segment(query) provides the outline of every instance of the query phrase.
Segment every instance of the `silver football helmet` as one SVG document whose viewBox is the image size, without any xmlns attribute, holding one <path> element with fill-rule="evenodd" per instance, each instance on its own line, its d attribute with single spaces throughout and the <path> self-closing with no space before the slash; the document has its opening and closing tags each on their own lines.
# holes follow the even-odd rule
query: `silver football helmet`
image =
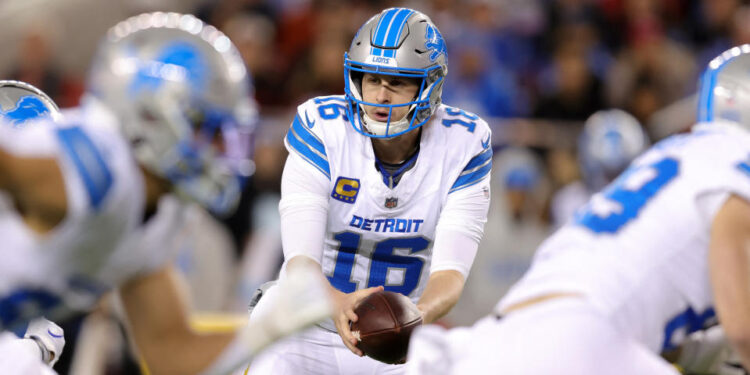
<svg viewBox="0 0 750 375">
<path fill-rule="evenodd" d="M 645 150 L 649 144 L 649 139 L 638 120 L 626 112 L 618 109 L 611 109 L 599 111 L 590 116 L 586 121 L 578 142 L 578 157 L 585 183 L 590 189 L 597 190 L 601 189 L 623 171 L 633 159 Z"/>
<path fill-rule="evenodd" d="M 390 8 L 371 18 L 358 31 L 344 57 L 345 73 L 345 91 L 348 104 L 347 116 L 357 131 L 367 136 L 379 138 L 388 138 L 397 136 L 417 128 L 427 122 L 440 104 L 443 84 L 447 71 L 447 51 L 444 39 L 429 17 L 420 12 L 406 8 Z M 417 95 L 412 101 L 402 104 L 381 104 L 363 101 L 362 90 L 362 78 L 364 73 L 371 73 L 421 79 L 421 83 Z M 377 121 L 367 116 L 362 107 L 364 105 L 389 108 L 389 116 L 387 121 Z M 394 107 L 408 107 L 409 111 L 403 119 L 391 120 Z"/>
<path fill-rule="evenodd" d="M 711 61 L 703 74 L 699 85 L 698 122 L 705 122 L 722 119 L 738 123 L 750 131 L 750 43 L 729 49 Z"/>
<path fill-rule="evenodd" d="M 191 15 L 155 12 L 134 16 L 113 26 L 101 43 L 89 75 L 87 92 L 94 102 L 100 102 L 114 112 L 120 122 L 121 131 L 130 142 L 135 156 L 142 165 L 154 173 L 170 180 L 179 194 L 192 198 L 217 213 L 225 213 L 235 208 L 244 180 L 255 170 L 250 157 L 250 136 L 253 130 L 256 112 L 254 103 L 250 96 L 251 83 L 245 66 L 233 43 L 222 32 Z"/>
<path fill-rule="evenodd" d="M 58 106 L 42 91 L 30 84 L 24 82 L 12 80 L 0 80 L 0 117 L 6 122 L 17 128 L 23 126 L 28 122 L 37 119 L 47 117 L 57 120 L 60 116 L 60 112 Z"/>
</svg>

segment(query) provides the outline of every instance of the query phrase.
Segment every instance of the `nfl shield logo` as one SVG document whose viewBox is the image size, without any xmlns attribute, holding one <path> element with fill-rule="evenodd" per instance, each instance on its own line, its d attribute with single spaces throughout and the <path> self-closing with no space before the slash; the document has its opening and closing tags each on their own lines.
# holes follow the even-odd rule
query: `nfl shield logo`
<svg viewBox="0 0 750 375">
<path fill-rule="evenodd" d="M 391 209 L 396 207 L 398 203 L 398 198 L 394 197 L 390 197 L 392 198 L 387 198 L 386 197 L 384 206 L 387 208 Z"/>
</svg>

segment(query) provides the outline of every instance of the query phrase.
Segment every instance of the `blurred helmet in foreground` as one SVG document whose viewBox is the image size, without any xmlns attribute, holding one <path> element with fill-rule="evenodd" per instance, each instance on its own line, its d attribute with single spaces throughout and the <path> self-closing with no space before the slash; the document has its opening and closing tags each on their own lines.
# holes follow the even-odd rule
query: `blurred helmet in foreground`
<svg viewBox="0 0 750 375">
<path fill-rule="evenodd" d="M 721 119 L 738 123 L 750 131 L 750 44 L 746 44 L 729 49 L 711 61 L 703 74 L 699 85 L 698 122 L 707 122 Z"/>
<path fill-rule="evenodd" d="M 344 57 L 345 73 L 345 90 L 348 107 L 347 114 L 351 123 L 358 132 L 371 137 L 382 138 L 394 137 L 417 128 L 427 122 L 441 103 L 443 82 L 447 73 L 447 51 L 444 39 L 429 17 L 420 12 L 406 8 L 390 8 L 371 18 L 358 31 Z M 363 101 L 362 78 L 365 73 L 369 73 L 408 78 L 419 79 L 419 89 L 417 95 L 411 101 L 401 104 L 381 104 Z M 365 114 L 361 105 L 388 108 L 389 116 L 387 121 L 376 121 Z M 405 117 L 399 120 L 391 119 L 395 107 L 408 107 L 409 111 Z"/>
<path fill-rule="evenodd" d="M 54 119 L 59 118 L 60 114 L 58 107 L 46 94 L 37 88 L 27 83 L 13 80 L 0 80 L 0 118 L 14 127 L 19 127 L 23 126 L 28 122 L 37 119 L 47 117 Z"/>
<path fill-rule="evenodd" d="M 601 189 L 623 171 L 633 159 L 645 150 L 649 144 L 648 137 L 639 123 L 633 116 L 621 110 L 612 109 L 599 111 L 590 116 L 586 121 L 578 143 L 578 156 L 585 183 L 590 189 L 597 190 Z"/>
<path fill-rule="evenodd" d="M 112 27 L 100 45 L 89 75 L 87 93 L 113 111 L 120 121 L 121 131 L 130 140 L 136 159 L 150 171 L 171 181 L 179 195 L 187 195 L 217 213 L 227 213 L 235 207 L 244 179 L 252 173 L 254 166 L 250 158 L 250 137 L 255 123 L 256 109 L 250 95 L 250 78 L 237 50 L 228 37 L 212 26 L 205 24 L 192 15 L 156 12 L 134 16 Z"/>
</svg>

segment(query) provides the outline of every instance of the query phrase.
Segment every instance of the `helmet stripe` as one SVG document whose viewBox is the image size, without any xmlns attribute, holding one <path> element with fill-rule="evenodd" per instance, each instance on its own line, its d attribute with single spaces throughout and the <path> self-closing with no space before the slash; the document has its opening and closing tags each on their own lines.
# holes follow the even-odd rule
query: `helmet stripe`
<svg viewBox="0 0 750 375">
<path fill-rule="evenodd" d="M 740 47 L 735 47 L 726 51 L 711 61 L 701 77 L 699 88 L 698 111 L 698 122 L 714 121 L 714 100 L 713 96 L 717 81 L 718 74 L 727 66 L 730 61 L 741 55 L 750 53 L 750 45 L 747 44 Z"/>
<path fill-rule="evenodd" d="M 388 37 L 385 46 L 390 47 L 397 47 L 405 25 L 409 18 L 409 17 L 415 12 L 409 9 L 402 9 L 402 13 L 396 16 L 396 20 L 394 23 L 395 27 L 391 27 L 389 31 Z M 385 50 L 385 57 L 395 57 L 395 49 Z M 394 29 L 397 33 L 393 34 Z"/>
<path fill-rule="evenodd" d="M 382 46 L 385 36 L 393 18 L 398 11 L 397 7 L 388 10 L 383 14 L 378 22 L 374 35 L 372 40 L 372 45 Z M 382 56 L 382 49 L 373 47 L 371 53 L 373 55 Z"/>
<path fill-rule="evenodd" d="M 698 116 L 697 120 L 700 122 L 707 122 L 713 120 L 713 91 L 716 84 L 716 79 L 719 72 L 726 64 L 725 62 L 715 68 L 709 66 L 703 74 L 701 78 L 701 90 L 699 94 L 698 109 Z"/>
</svg>

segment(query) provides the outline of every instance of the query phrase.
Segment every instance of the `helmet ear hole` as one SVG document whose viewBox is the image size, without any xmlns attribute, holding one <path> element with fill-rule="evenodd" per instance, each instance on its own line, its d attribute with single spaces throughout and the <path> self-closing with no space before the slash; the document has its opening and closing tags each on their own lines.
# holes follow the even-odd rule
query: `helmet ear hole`
<svg viewBox="0 0 750 375">
<path fill-rule="evenodd" d="M 364 74 L 363 72 L 353 71 L 350 74 L 352 82 L 354 83 L 355 87 L 361 98 L 362 94 L 362 82 Z"/>
</svg>

